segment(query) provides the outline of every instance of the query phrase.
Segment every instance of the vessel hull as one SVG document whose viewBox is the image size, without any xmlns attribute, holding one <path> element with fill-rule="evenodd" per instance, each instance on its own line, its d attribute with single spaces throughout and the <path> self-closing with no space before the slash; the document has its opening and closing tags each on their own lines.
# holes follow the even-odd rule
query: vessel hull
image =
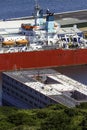
<svg viewBox="0 0 87 130">
<path fill-rule="evenodd" d="M 66 49 L 67 50 L 63 49 L 57 49 L 53 50 L 43 50 L 35 51 L 25 52 L 9 53 L 0 54 L 0 71 L 7 71 L 11 70 L 26 69 L 34 68 L 49 67 L 65 66 L 78 65 L 87 64 L 87 49 L 70 49 L 72 50 Z"/>
</svg>

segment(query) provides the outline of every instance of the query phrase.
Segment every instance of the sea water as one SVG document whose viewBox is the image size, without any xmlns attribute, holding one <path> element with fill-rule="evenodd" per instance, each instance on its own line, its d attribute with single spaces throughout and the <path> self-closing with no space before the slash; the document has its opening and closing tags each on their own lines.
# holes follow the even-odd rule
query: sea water
<svg viewBox="0 0 87 130">
<path fill-rule="evenodd" d="M 18 18 L 19 17 L 31 16 L 32 15 L 35 3 L 35 0 L 0 0 L 0 19 Z M 82 10 L 86 10 L 87 8 L 87 0 L 37 0 L 41 7 L 43 8 L 45 14 L 46 9 L 49 8 L 52 12 L 57 13 L 71 11 Z"/>
</svg>

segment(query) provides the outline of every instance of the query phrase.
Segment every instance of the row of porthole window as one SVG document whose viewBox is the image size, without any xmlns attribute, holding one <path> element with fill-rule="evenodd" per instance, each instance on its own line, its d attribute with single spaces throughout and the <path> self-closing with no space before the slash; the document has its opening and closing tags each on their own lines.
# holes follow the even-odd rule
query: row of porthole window
<svg viewBox="0 0 87 130">
<path fill-rule="evenodd" d="M 19 99 L 22 99 L 22 101 L 26 102 L 26 103 L 31 104 L 33 107 L 39 107 L 39 108 L 42 108 L 40 105 L 37 104 L 36 102 L 34 102 L 22 96 L 22 95 L 19 95 L 18 93 L 11 91 L 12 93 L 10 93 L 9 89 L 7 89 L 8 91 L 3 91 L 6 92 L 8 95 L 13 96 L 13 94 L 17 95 L 19 97 Z M 44 105 L 46 105 L 46 103 L 43 103 Z M 42 103 L 42 102 L 41 102 Z"/>
<path fill-rule="evenodd" d="M 19 90 L 24 93 L 24 91 L 22 89 L 18 88 L 18 87 L 22 85 L 17 86 L 18 85 L 10 83 L 6 81 L 4 82 L 3 83 L 3 84 L 9 87 L 15 88 L 15 89 Z M 28 86 L 28 90 L 31 92 L 36 94 L 37 96 L 39 94 L 40 97 L 43 97 L 45 95 L 41 96 L 43 95 L 39 93 L 35 91 L 34 91 L 30 88 Z M 26 91 L 25 88 L 27 86 L 23 86 L 23 84 L 22 86 L 24 89 Z M 25 92 L 25 93 L 26 95 L 27 92 Z M 46 99 L 46 96 L 45 97 Z"/>
<path fill-rule="evenodd" d="M 7 84 L 9 88 L 9 86 L 12 87 L 14 90 L 14 86 L 15 88 L 16 89 L 20 91 L 24 94 L 26 94 L 32 98 L 35 98 L 33 96 L 29 94 L 25 91 L 21 90 L 21 89 L 16 87 L 17 86 L 6 81 L 4 83 L 7 87 Z M 48 98 L 46 96 L 42 95 L 42 94 L 35 91 L 34 93 L 37 95 L 40 94 L 38 95 L 43 99 L 48 100 Z M 31 92 L 34 90 L 30 89 Z M 45 97 L 43 98 L 42 98 L 43 96 Z M 25 87 L 24 85 L 23 87 Z M 52 102 L 52 101 L 51 100 L 51 102 Z"/>
<path fill-rule="evenodd" d="M 20 98 L 25 100 L 26 101 L 27 101 L 29 100 L 22 95 L 15 91 L 11 90 L 5 86 L 3 84 L 3 88 L 7 91 L 12 93 L 9 93 L 13 95 L 14 93 L 16 97 L 17 96 L 20 97 Z M 47 105 L 47 103 L 41 100 L 40 99 L 28 94 L 28 96 L 36 102 L 40 103 L 41 104 Z M 23 98 L 23 97 L 24 97 L 25 98 Z"/>
</svg>

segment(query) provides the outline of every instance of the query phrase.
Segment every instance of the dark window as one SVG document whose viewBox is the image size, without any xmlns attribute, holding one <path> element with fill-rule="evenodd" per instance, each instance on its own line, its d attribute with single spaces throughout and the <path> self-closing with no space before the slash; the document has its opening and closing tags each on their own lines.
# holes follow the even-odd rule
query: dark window
<svg viewBox="0 0 87 130">
<path fill-rule="evenodd" d="M 9 88 L 7 88 L 7 91 L 9 91 Z"/>
<path fill-rule="evenodd" d="M 34 106 L 38 107 L 39 106 L 35 103 L 34 102 Z"/>
<path fill-rule="evenodd" d="M 33 104 L 32 100 L 31 102 L 30 100 L 30 104 Z"/>
<path fill-rule="evenodd" d="M 22 95 L 19 97 L 23 99 L 23 96 Z"/>
<path fill-rule="evenodd" d="M 6 89 L 6 86 L 3 85 L 2 88 Z"/>
<path fill-rule="evenodd" d="M 15 94 L 18 96 L 18 93 Z"/>
<path fill-rule="evenodd" d="M 46 95 L 45 98 L 46 99 L 47 99 Z"/>
<path fill-rule="evenodd" d="M 26 99 L 25 97 L 25 101 L 28 101 L 27 97 Z"/>
<path fill-rule="evenodd" d="M 37 95 L 38 94 L 35 90 L 35 94 Z"/>
</svg>

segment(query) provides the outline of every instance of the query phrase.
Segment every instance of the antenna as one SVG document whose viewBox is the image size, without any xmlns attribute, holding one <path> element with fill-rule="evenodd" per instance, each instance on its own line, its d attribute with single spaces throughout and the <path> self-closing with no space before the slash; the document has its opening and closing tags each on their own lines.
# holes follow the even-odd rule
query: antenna
<svg viewBox="0 0 87 130">
<path fill-rule="evenodd" d="M 35 6 L 36 10 L 40 9 L 40 7 L 38 3 L 38 0 L 35 0 Z"/>
<path fill-rule="evenodd" d="M 35 0 L 35 5 L 37 5 L 37 0 Z"/>
<path fill-rule="evenodd" d="M 37 1 L 38 0 L 35 0 L 35 4 L 34 11 L 35 23 L 36 27 L 39 23 L 39 15 L 40 7 Z"/>
<path fill-rule="evenodd" d="M 37 7 L 38 3 L 38 0 L 35 0 L 35 4 Z"/>
</svg>

